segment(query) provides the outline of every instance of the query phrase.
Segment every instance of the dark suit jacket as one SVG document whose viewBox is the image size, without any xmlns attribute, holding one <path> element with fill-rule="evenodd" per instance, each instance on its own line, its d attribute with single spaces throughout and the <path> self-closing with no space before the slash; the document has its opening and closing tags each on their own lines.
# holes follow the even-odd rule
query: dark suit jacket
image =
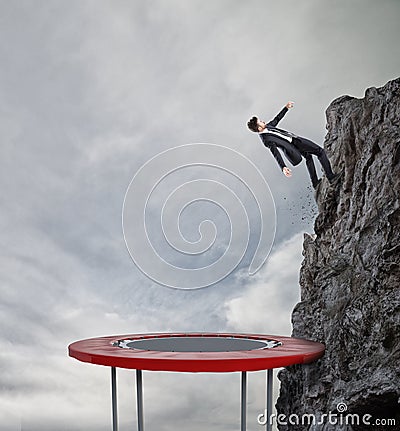
<svg viewBox="0 0 400 431">
<path fill-rule="evenodd" d="M 278 149 L 279 147 L 293 166 L 297 165 L 302 161 L 302 156 L 298 148 L 291 142 L 275 134 L 266 132 L 259 135 L 264 145 L 269 148 L 282 170 L 286 165 Z M 288 108 L 284 107 L 273 120 L 267 123 L 267 129 L 276 131 L 282 134 L 296 139 L 298 136 L 290 132 L 288 132 L 282 129 L 278 129 L 276 126 L 288 111 Z"/>
</svg>

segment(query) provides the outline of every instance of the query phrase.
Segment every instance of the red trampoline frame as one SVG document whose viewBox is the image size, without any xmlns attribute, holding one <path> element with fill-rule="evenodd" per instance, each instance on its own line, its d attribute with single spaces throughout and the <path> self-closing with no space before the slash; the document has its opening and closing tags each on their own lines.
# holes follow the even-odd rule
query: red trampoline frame
<svg viewBox="0 0 400 431">
<path fill-rule="evenodd" d="M 223 372 L 254 371 L 270 369 L 311 362 L 321 357 L 324 353 L 325 348 L 323 344 L 303 339 L 280 336 L 260 334 L 226 333 L 154 333 L 150 334 L 136 334 L 101 337 L 78 341 L 69 345 L 69 355 L 83 362 L 113 367 L 157 371 L 184 372 Z M 125 339 L 134 340 L 165 337 L 203 337 L 242 338 L 261 341 L 272 340 L 282 342 L 280 346 L 253 350 L 222 352 L 172 352 L 152 351 L 136 349 L 124 349 L 112 344 Z"/>
<path fill-rule="evenodd" d="M 266 417 L 271 418 L 272 406 L 273 369 L 298 364 L 306 364 L 314 361 L 323 356 L 325 349 L 323 344 L 309 340 L 289 337 L 260 334 L 230 333 L 202 333 L 155 333 L 120 335 L 92 338 L 75 342 L 69 345 L 69 356 L 84 362 L 111 367 L 111 378 L 113 431 L 118 431 L 117 406 L 117 381 L 116 368 L 136 369 L 136 375 L 138 431 L 144 431 L 142 371 L 197 372 L 211 372 L 216 373 L 241 372 L 241 431 L 246 431 L 247 371 L 254 371 L 267 370 L 267 389 L 266 396 L 267 402 Z M 137 340 L 168 338 L 173 338 L 185 337 L 240 338 L 262 342 L 275 341 L 282 344 L 274 347 L 269 346 L 257 348 L 252 350 L 210 351 L 173 351 L 145 350 L 138 348 L 124 348 L 119 346 L 118 342 L 132 342 L 133 346 Z M 271 423 L 267 422 L 266 431 L 272 431 Z"/>
</svg>

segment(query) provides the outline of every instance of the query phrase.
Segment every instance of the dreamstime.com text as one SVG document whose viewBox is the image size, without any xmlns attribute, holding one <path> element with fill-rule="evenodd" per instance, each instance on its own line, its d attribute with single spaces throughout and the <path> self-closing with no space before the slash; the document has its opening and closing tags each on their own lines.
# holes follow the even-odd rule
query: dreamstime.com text
<svg viewBox="0 0 400 431">
<path fill-rule="evenodd" d="M 302 414 L 304 415 L 292 414 L 288 415 L 282 414 L 271 414 L 269 418 L 269 422 L 272 426 L 275 422 L 278 425 L 320 425 L 324 424 L 339 425 L 355 425 L 378 426 L 396 427 L 396 420 L 393 418 L 373 418 L 373 416 L 369 414 L 360 415 L 355 413 L 346 413 L 347 409 L 347 405 L 344 403 L 339 403 L 336 410 L 340 413 L 329 412 L 326 414 Z M 267 423 L 267 411 L 259 415 L 257 419 L 259 424 L 265 426 Z"/>
</svg>

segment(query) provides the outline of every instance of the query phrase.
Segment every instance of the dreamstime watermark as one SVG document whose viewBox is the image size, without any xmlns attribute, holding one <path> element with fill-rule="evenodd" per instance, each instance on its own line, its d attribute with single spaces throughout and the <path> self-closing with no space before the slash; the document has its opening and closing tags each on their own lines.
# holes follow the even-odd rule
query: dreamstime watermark
<svg viewBox="0 0 400 431">
<path fill-rule="evenodd" d="M 146 162 L 134 175 L 126 191 L 122 212 L 122 226 L 125 242 L 131 258 L 140 270 L 148 277 L 159 284 L 176 289 L 197 289 L 212 285 L 224 279 L 235 270 L 242 261 L 249 246 L 251 229 L 247 207 L 248 200 L 240 196 L 239 189 L 244 190 L 252 197 L 257 209 L 259 222 L 256 245 L 248 271 L 250 275 L 254 275 L 266 261 L 273 245 L 276 228 L 276 215 L 275 204 L 267 181 L 252 161 L 242 154 L 224 146 L 206 143 L 197 143 L 175 147 L 158 154 Z M 197 234 L 197 241 L 186 238 L 181 229 L 182 218 L 190 205 L 206 203 L 214 205 L 225 214 L 228 226 L 222 227 L 230 232 L 223 253 L 217 239 L 218 230 L 215 223 L 206 217 L 190 228 Z M 161 202 L 154 198 L 155 192 L 174 175 L 178 177 L 178 186 L 175 180 L 173 188 L 164 194 Z M 181 259 L 188 259 L 197 264 L 202 262 L 199 258 L 207 252 L 214 260 L 199 267 L 182 264 Z M 167 255 L 162 255 L 152 239 L 157 228 L 164 245 L 168 245 Z M 237 187 L 223 183 L 226 175 L 238 183 Z M 202 170 L 200 178 L 192 178 L 199 168 L 210 170 L 206 176 Z M 159 204 L 158 210 L 154 206 L 154 201 Z M 212 254 L 213 246 L 217 251 Z"/>
<path fill-rule="evenodd" d="M 307 426 L 312 425 L 321 425 L 325 424 L 336 425 L 354 425 L 377 426 L 396 426 L 396 419 L 392 418 L 375 418 L 370 414 L 365 414 L 361 415 L 356 413 L 347 413 L 347 406 L 345 403 L 341 402 L 337 404 L 336 409 L 337 413 L 332 412 L 316 414 L 301 414 L 303 415 L 293 414 L 288 415 L 282 414 L 271 414 L 269 418 L 269 424 L 272 425 L 275 423 L 278 425 L 303 425 Z M 268 420 L 267 415 L 267 411 L 265 413 L 258 415 L 257 422 L 258 420 L 259 425 L 265 426 Z"/>
</svg>

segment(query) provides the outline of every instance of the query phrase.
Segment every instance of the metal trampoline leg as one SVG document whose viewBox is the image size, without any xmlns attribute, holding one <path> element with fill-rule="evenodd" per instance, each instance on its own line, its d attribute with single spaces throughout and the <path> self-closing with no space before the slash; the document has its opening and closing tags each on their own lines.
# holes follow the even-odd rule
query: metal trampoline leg
<svg viewBox="0 0 400 431">
<path fill-rule="evenodd" d="M 111 381 L 112 401 L 112 430 L 114 431 L 118 431 L 117 407 L 117 386 L 116 373 L 116 369 L 115 367 L 111 367 Z"/>
<path fill-rule="evenodd" d="M 273 386 L 273 369 L 268 369 L 267 372 L 267 382 L 266 403 L 266 420 L 267 418 L 266 427 L 266 431 L 271 431 L 272 429 L 271 419 L 272 411 Z"/>
<path fill-rule="evenodd" d="M 142 370 L 136 370 L 136 377 L 137 399 L 137 415 L 138 427 L 138 431 L 144 431 L 143 418 L 143 391 L 142 374 Z"/>
<path fill-rule="evenodd" d="M 246 431 L 246 415 L 247 399 L 246 401 L 247 395 L 247 373 L 242 371 L 241 376 L 241 431 Z"/>
</svg>

